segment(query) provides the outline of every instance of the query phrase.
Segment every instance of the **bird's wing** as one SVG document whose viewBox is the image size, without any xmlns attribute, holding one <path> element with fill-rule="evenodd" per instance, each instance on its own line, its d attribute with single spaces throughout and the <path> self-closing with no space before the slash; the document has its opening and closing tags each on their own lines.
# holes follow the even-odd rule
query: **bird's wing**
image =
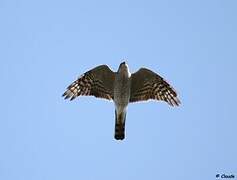
<svg viewBox="0 0 237 180">
<path fill-rule="evenodd" d="M 91 70 L 90 70 L 82 75 L 75 81 L 70 85 L 69 85 L 67 89 L 63 95 L 66 99 L 70 98 L 70 100 L 72 100 L 79 96 L 93 96 L 110 100 L 113 99 L 113 88 L 114 84 L 115 74 L 107 65 L 100 65 Z"/>
<path fill-rule="evenodd" d="M 141 69 L 131 75 L 131 87 L 130 102 L 145 101 L 151 99 L 158 100 L 162 100 L 166 102 L 170 105 L 173 106 L 177 106 L 180 104 L 180 100 L 178 99 L 177 94 L 172 86 L 162 78 L 162 77 L 148 69 L 144 68 L 141 68 Z"/>
</svg>

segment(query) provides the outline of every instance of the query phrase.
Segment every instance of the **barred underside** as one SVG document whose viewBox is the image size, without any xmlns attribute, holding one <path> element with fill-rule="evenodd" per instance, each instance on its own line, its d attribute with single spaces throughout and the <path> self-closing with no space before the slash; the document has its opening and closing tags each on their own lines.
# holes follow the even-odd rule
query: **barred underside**
<svg viewBox="0 0 237 180">
<path fill-rule="evenodd" d="M 89 71 L 82 75 L 75 81 L 70 85 L 67 88 L 67 89 L 63 95 L 66 99 L 70 98 L 70 100 L 72 100 L 79 96 L 93 96 L 110 100 L 113 99 L 113 88 L 114 74 L 113 72 L 109 70 L 107 66 L 103 65 L 95 68 L 94 69 Z"/>
<path fill-rule="evenodd" d="M 137 72 L 133 74 L 132 75 L 132 84 L 131 91 L 130 102 L 145 101 L 151 99 L 157 100 L 161 100 L 166 102 L 170 105 L 173 106 L 177 106 L 181 103 L 177 96 L 177 94 L 173 87 L 166 81 L 160 76 L 153 72 L 147 69 L 143 68 Z"/>
</svg>

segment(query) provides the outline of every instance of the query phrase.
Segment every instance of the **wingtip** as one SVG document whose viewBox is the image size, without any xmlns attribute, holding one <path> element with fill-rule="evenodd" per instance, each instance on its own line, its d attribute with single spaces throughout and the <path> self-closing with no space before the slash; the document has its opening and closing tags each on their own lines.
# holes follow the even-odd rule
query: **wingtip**
<svg viewBox="0 0 237 180">
<path fill-rule="evenodd" d="M 177 106 L 177 107 L 181 105 L 181 101 L 177 98 L 175 100 L 175 106 Z"/>
<path fill-rule="evenodd" d="M 70 101 L 74 100 L 76 97 L 77 96 L 72 96 L 70 99 Z"/>
<path fill-rule="evenodd" d="M 64 91 L 64 94 L 62 96 L 65 100 L 71 97 L 69 93 L 68 92 L 67 90 L 65 93 Z"/>
<path fill-rule="evenodd" d="M 70 98 L 70 96 L 65 96 L 64 99 L 66 100 Z"/>
<path fill-rule="evenodd" d="M 66 96 L 66 92 L 65 92 L 62 94 L 62 97 L 66 98 L 63 96 Z"/>
<path fill-rule="evenodd" d="M 169 105 L 171 105 L 173 107 L 178 107 L 181 103 L 181 101 L 176 97 L 174 98 L 173 98 L 167 101 Z"/>
</svg>

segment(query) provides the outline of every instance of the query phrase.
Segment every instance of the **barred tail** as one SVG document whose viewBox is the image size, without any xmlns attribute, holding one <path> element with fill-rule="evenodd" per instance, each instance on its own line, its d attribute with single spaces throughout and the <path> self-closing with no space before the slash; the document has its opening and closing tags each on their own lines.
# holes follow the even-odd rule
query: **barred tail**
<svg viewBox="0 0 237 180">
<path fill-rule="evenodd" d="M 123 140 L 125 137 L 125 124 L 126 116 L 126 112 L 123 112 L 119 114 L 118 115 L 115 109 L 115 133 L 114 138 L 117 140 Z"/>
</svg>

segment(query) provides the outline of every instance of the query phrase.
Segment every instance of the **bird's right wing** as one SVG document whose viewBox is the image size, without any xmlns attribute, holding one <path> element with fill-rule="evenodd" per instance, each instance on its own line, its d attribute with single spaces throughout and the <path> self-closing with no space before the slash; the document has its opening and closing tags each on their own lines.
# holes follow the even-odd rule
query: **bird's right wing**
<svg viewBox="0 0 237 180">
<path fill-rule="evenodd" d="M 173 87 L 160 76 L 150 70 L 145 68 L 141 68 L 141 69 L 131 75 L 131 87 L 130 102 L 145 101 L 151 99 L 157 100 L 161 100 L 166 102 L 170 105 L 173 106 L 177 106 L 180 104 L 180 100 L 178 99 L 177 94 Z"/>
<path fill-rule="evenodd" d="M 113 99 L 113 88 L 114 84 L 115 74 L 107 65 L 100 65 L 89 71 L 85 73 L 70 85 L 69 85 L 67 89 L 63 95 L 66 99 L 70 98 L 70 100 L 72 100 L 79 96 L 93 96 L 110 100 Z"/>
</svg>

